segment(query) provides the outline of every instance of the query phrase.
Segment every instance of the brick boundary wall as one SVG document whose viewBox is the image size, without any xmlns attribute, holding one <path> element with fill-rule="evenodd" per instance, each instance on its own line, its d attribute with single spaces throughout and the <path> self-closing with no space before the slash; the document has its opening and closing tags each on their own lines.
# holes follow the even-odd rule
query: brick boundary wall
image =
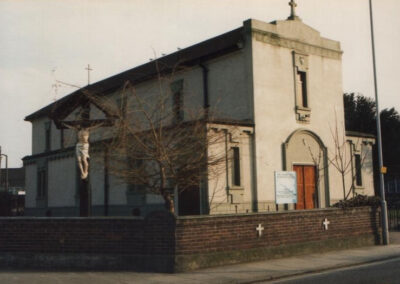
<svg viewBox="0 0 400 284">
<path fill-rule="evenodd" d="M 361 207 L 348 209 L 326 209 L 238 215 L 177 218 L 176 229 L 175 271 L 191 270 L 206 267 L 287 256 L 298 254 L 326 251 L 368 245 L 379 244 L 381 232 L 380 225 L 380 210 L 368 207 Z M 264 229 L 260 238 L 256 228 L 260 223 Z M 327 231 L 322 224 L 326 217 L 330 221 Z"/>
<path fill-rule="evenodd" d="M 175 217 L 165 212 L 154 212 L 145 218 L 137 217 L 97 217 L 81 218 L 77 217 L 63 218 L 30 217 L 0 218 L 0 268 L 9 269 L 119 270 L 154 271 L 167 272 L 184 271 L 205 267 L 279 257 L 297 254 L 375 244 L 380 243 L 379 210 L 366 207 L 349 209 L 327 209 L 234 215 Z M 260 223 L 264 228 L 261 238 L 257 233 L 256 228 Z M 328 230 L 324 230 L 322 223 L 326 217 L 330 222 Z"/>
</svg>

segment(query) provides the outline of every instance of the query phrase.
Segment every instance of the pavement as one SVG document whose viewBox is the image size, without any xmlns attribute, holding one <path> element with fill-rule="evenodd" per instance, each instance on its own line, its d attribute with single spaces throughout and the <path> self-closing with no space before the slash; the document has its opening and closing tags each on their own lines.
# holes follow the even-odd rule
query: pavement
<svg viewBox="0 0 400 284">
<path fill-rule="evenodd" d="M 348 250 L 335 251 L 326 253 L 303 255 L 287 258 L 269 260 L 203 269 L 190 272 L 172 274 L 154 273 L 124 272 L 56 272 L 36 271 L 32 272 L 28 271 L 0 271 L 0 283 L 5 284 L 11 283 L 48 284 L 53 283 L 84 284 L 88 283 L 105 284 L 118 283 L 124 284 L 135 283 L 251 283 L 264 282 L 296 276 L 325 271 L 396 258 L 400 258 L 400 232 L 390 232 L 390 245 L 385 245 L 364 247 Z"/>
</svg>

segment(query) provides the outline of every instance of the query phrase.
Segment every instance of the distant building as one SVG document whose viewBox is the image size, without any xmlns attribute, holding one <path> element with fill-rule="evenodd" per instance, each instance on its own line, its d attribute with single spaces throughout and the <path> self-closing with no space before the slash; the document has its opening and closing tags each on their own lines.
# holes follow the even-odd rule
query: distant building
<svg viewBox="0 0 400 284">
<path fill-rule="evenodd" d="M 20 168 L 9 168 L 8 171 L 8 181 L 7 180 L 7 169 L 3 168 L 2 167 L 1 171 L 0 190 L 4 191 L 7 188 L 6 183 L 8 182 L 8 187 L 8 191 L 16 195 L 19 193 L 20 194 L 24 194 L 25 190 L 25 175 L 24 168 L 22 167 Z"/>
<path fill-rule="evenodd" d="M 199 184 L 197 193 L 180 197 L 179 203 L 189 205 L 184 210 L 198 214 L 216 214 L 324 208 L 355 193 L 373 195 L 372 145 L 375 139 L 352 133 L 345 135 L 342 80 L 342 51 L 339 42 L 322 37 L 319 32 L 305 24 L 293 13 L 287 20 L 268 23 L 252 19 L 245 21 L 241 27 L 156 60 L 159 65 L 172 67 L 183 66 L 175 75 L 180 107 L 185 104 L 202 108 L 213 107 L 218 115 L 210 126 L 227 137 L 225 144 L 220 150 L 233 158 L 226 163 L 226 168 L 218 182 L 211 181 Z M 26 215 L 45 215 L 50 209 L 53 216 L 77 216 L 79 203 L 78 184 L 79 177 L 76 166 L 74 145 L 76 140 L 72 130 L 59 131 L 48 116 L 58 101 L 27 116 L 26 120 L 32 122 L 32 155 L 23 158 L 26 171 Z M 155 194 L 143 191 L 132 191 L 129 185 L 117 181 L 101 168 L 95 170 L 92 165 L 90 175 L 92 194 L 93 215 L 103 215 L 106 200 L 110 215 L 145 214 L 154 209 L 163 208 L 163 199 Z M 104 94 L 117 103 L 118 97 L 116 91 L 128 80 L 133 84 L 139 97 L 158 87 L 156 62 L 152 61 L 88 86 L 76 92 L 93 91 Z M 275 175 L 284 171 L 296 172 L 297 203 L 278 204 Z M 343 159 L 343 177 L 335 165 Z M 100 159 L 104 153 L 91 153 L 91 160 Z M 285 195 L 285 182 L 278 181 L 282 190 L 279 194 Z M 222 194 L 213 195 L 215 189 Z M 183 113 L 181 119 L 187 119 Z"/>
<path fill-rule="evenodd" d="M 395 205 L 400 206 L 400 167 L 390 166 L 388 168 L 388 173 L 384 175 L 385 185 L 385 192 L 387 200 L 389 205 Z"/>
<path fill-rule="evenodd" d="M 25 191 L 25 172 L 23 167 L 19 168 L 9 168 L 8 170 L 4 168 L 1 169 L 0 187 L 0 191 L 5 192 L 8 187 L 8 191 L 11 195 L 8 206 L 9 206 L 8 210 L 10 215 L 16 216 L 23 215 L 24 211 Z"/>
</svg>

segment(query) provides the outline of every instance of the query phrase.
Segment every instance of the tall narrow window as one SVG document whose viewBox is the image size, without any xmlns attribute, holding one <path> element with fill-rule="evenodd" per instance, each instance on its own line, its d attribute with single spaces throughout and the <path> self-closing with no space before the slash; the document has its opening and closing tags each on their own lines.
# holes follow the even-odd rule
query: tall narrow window
<svg viewBox="0 0 400 284">
<path fill-rule="evenodd" d="M 294 68 L 295 94 L 295 101 L 296 119 L 300 122 L 305 123 L 309 123 L 311 114 L 309 92 L 308 88 L 307 83 L 309 79 L 308 77 L 309 63 L 308 56 L 304 54 L 300 54 L 293 51 Z"/>
<path fill-rule="evenodd" d="M 184 117 L 183 102 L 183 80 L 180 80 L 173 82 L 170 87 L 171 88 L 172 96 L 172 103 L 173 119 L 175 123 L 183 121 Z"/>
<path fill-rule="evenodd" d="M 64 129 L 60 129 L 60 148 L 63 149 L 64 147 Z"/>
<path fill-rule="evenodd" d="M 146 175 L 145 171 L 144 173 L 145 168 L 144 164 L 144 160 L 139 158 L 135 159 L 132 157 L 128 157 L 128 164 L 131 172 L 134 173 L 134 178 L 131 182 L 128 187 L 128 191 L 131 192 L 137 192 L 143 190 L 145 187 L 144 182 Z M 142 176 L 143 180 L 141 178 Z"/>
<path fill-rule="evenodd" d="M 297 71 L 297 85 L 298 99 L 298 103 L 300 107 L 303 107 L 308 108 L 307 87 L 306 72 L 301 71 Z"/>
<path fill-rule="evenodd" d="M 46 196 L 46 190 L 47 184 L 46 173 L 45 169 L 41 169 L 38 171 L 37 178 L 37 198 L 42 198 Z"/>
<path fill-rule="evenodd" d="M 356 185 L 358 186 L 362 186 L 362 169 L 361 156 L 359 154 L 355 154 L 355 167 L 356 177 L 355 175 L 356 181 Z"/>
<path fill-rule="evenodd" d="M 236 186 L 241 186 L 240 166 L 240 154 L 239 147 L 232 147 L 233 157 L 232 165 L 233 175 L 233 185 Z"/>
<path fill-rule="evenodd" d="M 45 151 L 50 151 L 51 149 L 51 122 L 49 121 L 45 123 Z"/>
</svg>

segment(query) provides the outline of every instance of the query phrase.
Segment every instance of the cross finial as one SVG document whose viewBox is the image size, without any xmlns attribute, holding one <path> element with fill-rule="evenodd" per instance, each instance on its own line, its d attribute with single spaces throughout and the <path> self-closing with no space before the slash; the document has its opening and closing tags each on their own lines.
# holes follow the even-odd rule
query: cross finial
<svg viewBox="0 0 400 284">
<path fill-rule="evenodd" d="M 90 83 L 90 71 L 94 70 L 92 68 L 91 70 L 89 63 L 87 67 L 87 68 L 84 69 L 88 71 L 88 86 Z"/>
<path fill-rule="evenodd" d="M 296 15 L 295 8 L 297 7 L 297 3 L 295 3 L 295 0 L 292 0 L 288 3 L 291 8 L 291 13 L 289 17 L 288 16 L 288 20 L 300 20 L 300 18 Z"/>
</svg>

